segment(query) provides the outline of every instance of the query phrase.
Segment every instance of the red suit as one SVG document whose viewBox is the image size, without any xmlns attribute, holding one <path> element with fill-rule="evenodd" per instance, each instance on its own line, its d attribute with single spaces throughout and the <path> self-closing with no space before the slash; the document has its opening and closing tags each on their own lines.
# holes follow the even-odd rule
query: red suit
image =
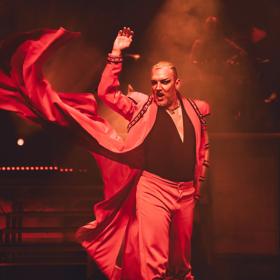
<svg viewBox="0 0 280 280">
<path fill-rule="evenodd" d="M 148 279 L 143 273 L 141 251 L 141 237 L 139 240 L 139 225 L 135 209 L 138 183 L 152 179 L 153 183 L 160 182 L 161 178 L 153 178 L 153 174 L 141 175 L 143 170 L 137 163 L 141 153 L 139 154 L 138 148 L 143 142 L 153 126 L 157 113 L 158 108 L 152 97 L 139 93 L 132 93 L 129 99 L 118 90 L 118 75 L 121 70 L 121 64 L 108 64 L 105 69 L 99 87 L 99 96 L 108 104 L 130 121 L 128 137 L 124 142 L 104 119 L 96 114 L 96 103 L 94 97 L 89 94 L 65 94 L 55 92 L 44 78 L 41 69 L 43 62 L 54 48 L 75 35 L 62 29 L 26 34 L 33 39 L 21 43 L 11 59 L 11 69 L 0 72 L 0 108 L 6 110 L 13 111 L 24 117 L 43 124 L 51 121 L 70 129 L 80 137 L 82 145 L 94 156 L 98 163 L 103 177 L 105 200 L 94 206 L 96 220 L 80 229 L 77 235 L 82 244 L 104 273 L 111 279 Z M 192 101 L 181 96 L 183 105 L 194 127 L 196 146 L 196 158 L 194 180 L 193 184 L 181 183 L 182 190 L 188 190 L 183 194 L 192 197 L 190 207 L 193 208 L 193 197 L 199 197 L 200 183 L 204 177 L 204 170 L 208 163 L 208 140 L 205 127 L 204 117 L 209 114 L 209 107 L 204 101 Z M 173 182 L 166 181 L 161 183 L 172 186 Z M 190 228 L 192 223 L 192 210 L 189 221 Z M 123 272 L 120 271 L 119 266 L 123 266 Z"/>
</svg>

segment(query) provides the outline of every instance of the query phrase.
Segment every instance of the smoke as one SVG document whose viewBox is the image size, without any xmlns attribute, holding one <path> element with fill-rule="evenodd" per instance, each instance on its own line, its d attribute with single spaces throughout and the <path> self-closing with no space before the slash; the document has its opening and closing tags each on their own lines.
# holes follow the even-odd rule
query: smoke
<svg viewBox="0 0 280 280">
<path fill-rule="evenodd" d="M 149 50 L 149 60 L 155 62 L 163 59 L 170 59 L 174 62 L 182 62 L 182 59 L 187 57 L 187 54 L 192 44 L 193 40 L 199 36 L 200 32 L 200 26 L 205 17 L 209 15 L 217 15 L 219 5 L 217 0 L 207 1 L 207 2 L 200 0 L 185 1 L 179 0 L 175 0 L 173 1 L 166 1 L 165 5 L 160 9 L 151 26 L 147 30 L 146 34 L 149 44 L 147 47 Z"/>
<path fill-rule="evenodd" d="M 89 89 L 93 92 L 96 88 L 98 83 L 97 79 L 100 69 L 100 65 L 104 64 L 104 58 L 100 51 L 95 47 L 86 42 L 84 36 L 69 43 L 64 47 L 58 50 L 50 59 L 44 69 L 45 76 L 51 83 L 54 88 L 58 90 L 62 90 L 65 92 L 76 92 L 85 91 Z"/>
<path fill-rule="evenodd" d="M 82 37 L 61 49 L 53 56 L 45 67 L 45 75 L 57 91 L 79 91 L 95 90 L 98 84 L 101 72 L 105 64 L 106 58 L 106 53 L 110 51 L 117 30 L 122 26 L 130 26 L 135 29 L 135 39 L 132 46 L 128 51 L 121 79 L 132 85 L 135 90 L 150 94 L 150 66 L 162 59 L 171 61 L 176 65 L 182 84 L 181 93 L 187 97 L 203 99 L 209 102 L 212 107 L 213 115 L 217 122 L 222 121 L 222 125 L 229 130 L 236 124 L 236 120 L 243 114 L 240 103 L 240 99 L 246 99 L 250 104 L 250 92 L 241 88 L 243 80 L 248 78 L 248 72 L 245 65 L 240 64 L 229 67 L 229 72 L 220 77 L 206 73 L 196 65 L 190 63 L 190 53 L 194 41 L 203 35 L 204 20 L 211 15 L 222 17 L 223 34 L 233 34 L 230 24 L 224 20 L 227 6 L 230 11 L 238 14 L 237 23 L 241 18 L 243 23 L 247 20 L 248 13 L 255 14 L 257 11 L 252 10 L 252 3 L 246 3 L 241 0 L 230 4 L 220 0 L 186 0 L 156 1 L 152 4 L 143 5 L 142 1 L 135 1 L 138 11 L 137 16 L 132 5 L 124 5 L 122 15 L 117 17 L 119 4 L 112 1 L 109 7 L 99 1 L 74 1 L 70 4 L 66 1 L 53 1 L 39 2 L 35 0 L 14 4 L 8 1 L 1 1 L 2 16 L 2 35 L 7 32 L 4 27 L 8 27 L 12 31 L 24 31 L 43 27 L 52 28 L 63 26 L 68 29 L 82 32 Z M 274 13 L 274 25 L 276 30 L 277 11 L 271 3 L 270 14 Z M 226 75 L 236 81 L 233 86 L 223 79 Z M 222 113 L 220 110 L 224 110 L 229 116 L 229 120 L 220 117 Z M 262 13 L 264 9 L 258 8 L 258 14 Z M 220 70 L 218 65 L 212 73 Z M 124 91 L 126 91 L 126 84 L 122 82 Z M 119 124 L 119 119 L 114 122 Z"/>
<path fill-rule="evenodd" d="M 166 1 L 164 5 L 159 9 L 157 14 L 144 34 L 142 42 L 143 53 L 145 53 L 145 62 L 148 69 L 152 65 L 161 60 L 167 60 L 171 61 L 177 66 L 178 70 L 182 77 L 187 74 L 188 66 L 188 57 L 193 41 L 198 37 L 201 32 L 201 24 L 207 15 L 217 15 L 219 8 L 218 0 L 205 1 L 199 0 L 184 1 L 180 0 L 175 0 L 173 1 Z"/>
<path fill-rule="evenodd" d="M 248 76 L 244 67 L 239 62 L 234 65 L 228 65 L 226 61 L 231 57 L 222 49 L 220 40 L 212 41 L 210 47 L 204 50 L 204 56 L 211 56 L 211 49 L 217 49 L 215 56 L 216 65 L 206 71 L 201 67 L 192 64 L 190 60 L 190 54 L 194 41 L 203 36 L 205 20 L 208 16 L 217 16 L 218 18 L 222 8 L 219 0 L 206 1 L 198 0 L 187 1 L 177 0 L 172 1 L 166 1 L 164 5 L 158 10 L 157 14 L 142 36 L 141 51 L 141 59 L 137 63 L 137 67 L 133 66 L 129 71 L 131 82 L 137 90 L 143 91 L 150 94 L 150 69 L 152 65 L 161 60 L 165 60 L 173 62 L 176 66 L 182 83 L 181 89 L 181 93 L 186 96 L 192 98 L 198 98 L 208 101 L 214 111 L 215 124 L 212 125 L 214 130 L 222 129 L 229 130 L 235 129 L 236 123 L 240 117 L 242 105 L 238 103 L 241 98 L 241 92 L 240 88 L 244 77 Z M 221 34 L 227 33 L 227 27 L 222 23 Z M 232 77 L 229 83 L 227 77 Z"/>
<path fill-rule="evenodd" d="M 235 108 L 228 108 L 228 101 L 225 95 L 229 96 L 232 95 L 227 89 L 225 84 L 221 78 L 214 75 L 205 74 L 202 70 L 190 63 L 190 54 L 194 41 L 202 35 L 203 31 L 204 22 L 207 17 L 211 15 L 218 15 L 220 11 L 220 0 L 214 0 L 209 1 L 195 0 L 187 1 L 179 0 L 166 1 L 158 10 L 155 16 L 146 29 L 143 34 L 138 34 L 136 29 L 135 36 L 135 41 L 140 36 L 139 50 L 137 50 L 141 55 L 140 59 L 132 64 L 128 65 L 128 69 L 124 67 L 125 74 L 135 90 L 150 94 L 150 72 L 151 66 L 159 61 L 164 60 L 173 62 L 176 66 L 182 83 L 181 89 L 181 93 L 187 97 L 207 100 L 214 109 L 221 107 L 230 113 L 232 119 L 234 118 Z M 110 112 L 109 115 L 113 125 L 124 134 L 122 120 Z M 230 126 L 228 122 L 222 126 Z M 226 122 L 225 118 L 218 118 Z M 219 115 L 219 111 L 214 114 Z"/>
</svg>

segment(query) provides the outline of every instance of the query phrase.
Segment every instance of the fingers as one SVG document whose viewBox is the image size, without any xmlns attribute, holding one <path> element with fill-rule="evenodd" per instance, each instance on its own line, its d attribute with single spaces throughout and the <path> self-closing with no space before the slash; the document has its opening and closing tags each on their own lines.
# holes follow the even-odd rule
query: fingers
<svg viewBox="0 0 280 280">
<path fill-rule="evenodd" d="M 118 36 L 123 36 L 128 37 L 128 38 L 133 36 L 134 32 L 128 27 L 123 27 L 120 31 L 119 29 Z"/>
</svg>

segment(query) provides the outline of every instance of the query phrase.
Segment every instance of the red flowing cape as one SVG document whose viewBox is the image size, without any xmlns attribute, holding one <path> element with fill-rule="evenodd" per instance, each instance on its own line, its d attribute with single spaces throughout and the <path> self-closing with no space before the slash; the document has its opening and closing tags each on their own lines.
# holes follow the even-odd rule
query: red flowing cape
<svg viewBox="0 0 280 280">
<path fill-rule="evenodd" d="M 79 33 L 73 33 L 61 28 L 57 30 L 43 29 L 19 34 L 8 39 L 2 43 L 0 51 L 0 109 L 13 112 L 26 119 L 39 124 L 54 123 L 71 130 L 81 139 L 81 143 L 96 159 L 103 177 L 105 199 L 94 206 L 96 220 L 78 230 L 77 236 L 83 246 L 104 272 L 110 279 L 114 278 L 114 268 L 122 245 L 130 242 L 124 242 L 127 231 L 133 229 L 132 225 L 134 220 L 134 214 L 135 196 L 134 187 L 141 173 L 139 169 L 131 168 L 126 161 L 126 156 L 119 156 L 126 153 L 129 149 L 111 126 L 97 114 L 97 106 L 96 101 L 92 93 L 63 93 L 55 91 L 44 77 L 42 67 L 47 58 L 60 46 L 79 35 Z M 133 271 L 132 265 L 129 269 Z"/>
</svg>

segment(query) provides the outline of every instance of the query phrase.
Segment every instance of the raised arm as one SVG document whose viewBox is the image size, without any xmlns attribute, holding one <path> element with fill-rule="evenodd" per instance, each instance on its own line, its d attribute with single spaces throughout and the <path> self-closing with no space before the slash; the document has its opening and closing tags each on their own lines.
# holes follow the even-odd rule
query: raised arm
<svg viewBox="0 0 280 280">
<path fill-rule="evenodd" d="M 136 105 L 134 101 L 122 93 L 120 89 L 119 76 L 122 69 L 122 51 L 130 46 L 132 42 L 133 35 L 133 31 L 129 28 L 125 27 L 119 31 L 113 45 L 112 51 L 108 55 L 107 64 L 103 72 L 98 88 L 98 95 L 108 106 L 128 120 L 132 120 L 131 119 L 136 109 Z"/>
</svg>

